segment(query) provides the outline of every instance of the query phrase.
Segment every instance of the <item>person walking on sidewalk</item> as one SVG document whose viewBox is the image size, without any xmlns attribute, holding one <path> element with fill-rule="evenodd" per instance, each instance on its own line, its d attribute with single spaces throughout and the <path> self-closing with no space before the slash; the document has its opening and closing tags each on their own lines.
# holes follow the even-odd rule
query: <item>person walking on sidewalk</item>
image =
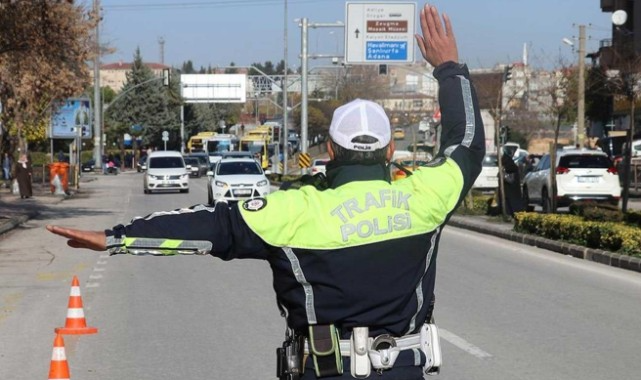
<svg viewBox="0 0 641 380">
<path fill-rule="evenodd" d="M 32 167 L 31 163 L 26 154 L 21 154 L 19 159 L 16 164 L 16 179 L 18 183 L 19 188 L 19 192 L 22 199 L 29 198 L 33 197 L 32 188 Z"/>
<path fill-rule="evenodd" d="M 435 68 L 434 75 L 438 79 L 443 126 L 441 151 L 431 163 L 402 180 L 392 182 L 388 165 L 394 151 L 390 122 L 382 107 L 371 101 L 357 99 L 336 109 L 331 122 L 327 150 L 331 160 L 327 166 L 328 189 L 320 190 L 313 186 L 304 186 L 299 189 L 273 192 L 267 196 L 233 204 L 218 201 L 213 208 L 199 205 L 171 212 L 154 213 L 144 218 L 136 218 L 128 225 L 118 225 L 107 231 L 87 231 L 47 225 L 49 231 L 67 238 L 70 247 L 142 255 L 210 254 L 223 260 L 240 259 L 259 259 L 269 262 L 278 305 L 287 323 L 285 342 L 277 351 L 279 379 L 350 379 L 354 378 L 419 380 L 427 372 L 438 372 L 441 360 L 435 325 L 431 323 L 438 243 L 445 224 L 479 175 L 485 151 L 484 131 L 477 100 L 466 66 L 458 63 L 458 53 L 450 19 L 443 14 L 443 22 L 435 7 L 426 5 L 420 14 L 421 35 L 416 36 L 423 57 Z"/>
<path fill-rule="evenodd" d="M 2 163 L 3 175 L 3 179 L 7 180 L 11 180 L 11 173 L 13 162 L 13 160 L 11 156 L 8 152 L 5 152 L 4 155 Z"/>
</svg>

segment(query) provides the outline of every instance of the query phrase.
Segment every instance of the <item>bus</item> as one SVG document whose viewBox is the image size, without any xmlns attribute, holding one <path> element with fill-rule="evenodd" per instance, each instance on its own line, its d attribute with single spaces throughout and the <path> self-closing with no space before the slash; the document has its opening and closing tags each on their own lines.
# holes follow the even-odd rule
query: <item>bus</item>
<svg viewBox="0 0 641 380">
<path fill-rule="evenodd" d="M 207 131 L 205 132 L 199 132 L 198 134 L 191 137 L 190 138 L 187 143 L 187 149 L 188 153 L 192 153 L 205 152 L 205 140 L 217 134 L 216 132 Z"/>
<path fill-rule="evenodd" d="M 237 136 L 232 134 L 218 134 L 210 137 L 205 140 L 205 150 L 209 157 L 209 161 L 211 165 L 219 161 L 225 151 L 226 152 L 237 151 L 239 146 L 239 140 Z"/>
<path fill-rule="evenodd" d="M 267 169 L 269 166 L 269 155 L 268 148 L 270 140 L 268 136 L 255 134 L 256 135 L 248 135 L 240 139 L 239 150 L 252 153 L 256 159 L 261 165 L 263 169 Z"/>
</svg>

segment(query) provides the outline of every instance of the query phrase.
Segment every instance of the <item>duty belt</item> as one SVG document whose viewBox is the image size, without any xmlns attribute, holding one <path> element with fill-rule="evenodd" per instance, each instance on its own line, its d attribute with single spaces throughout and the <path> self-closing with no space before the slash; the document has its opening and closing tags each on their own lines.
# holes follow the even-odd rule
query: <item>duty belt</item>
<svg viewBox="0 0 641 380">
<path fill-rule="evenodd" d="M 337 345 L 332 351 L 342 357 L 350 357 L 351 375 L 356 378 L 363 378 L 369 376 L 372 368 L 379 371 L 392 368 L 400 352 L 406 350 L 418 349 L 422 351 L 427 359 L 424 368 L 425 374 L 438 374 L 442 361 L 438 330 L 435 324 L 424 324 L 419 333 L 406 335 L 402 337 L 396 337 L 386 334 L 375 337 L 369 337 L 369 329 L 365 327 L 355 327 L 349 340 L 336 340 Z M 317 353 L 309 348 L 309 341 L 305 340 L 304 353 L 313 356 Z M 319 371 L 317 367 L 317 376 Z"/>
</svg>

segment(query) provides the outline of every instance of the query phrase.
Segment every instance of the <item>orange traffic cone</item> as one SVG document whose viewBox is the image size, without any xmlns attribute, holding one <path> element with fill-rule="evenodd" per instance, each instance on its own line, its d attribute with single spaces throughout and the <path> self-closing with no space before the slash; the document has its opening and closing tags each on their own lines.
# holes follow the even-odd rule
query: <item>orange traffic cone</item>
<svg viewBox="0 0 641 380">
<path fill-rule="evenodd" d="M 54 343 L 48 379 L 51 380 L 57 380 L 61 379 L 68 380 L 70 379 L 69 367 L 66 358 L 66 354 L 65 352 L 64 341 L 61 334 L 57 334 Z"/>
<path fill-rule="evenodd" d="M 83 304 L 80 292 L 79 281 L 75 275 L 73 278 L 68 305 L 68 309 L 65 327 L 54 328 L 56 333 L 65 334 L 90 334 L 97 333 L 97 328 L 93 327 L 87 327 L 83 309 Z"/>
</svg>

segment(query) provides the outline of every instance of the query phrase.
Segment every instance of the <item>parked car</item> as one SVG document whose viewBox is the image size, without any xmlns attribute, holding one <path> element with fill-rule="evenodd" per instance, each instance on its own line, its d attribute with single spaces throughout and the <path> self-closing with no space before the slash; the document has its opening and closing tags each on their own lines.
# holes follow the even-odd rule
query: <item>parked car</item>
<svg viewBox="0 0 641 380">
<path fill-rule="evenodd" d="M 260 164 L 254 158 L 228 158 L 224 157 L 217 162 L 212 171 L 208 172 L 208 203 L 212 204 L 217 201 L 221 200 L 228 201 L 237 201 L 264 196 L 270 193 L 270 183 L 266 176 L 270 171 L 264 172 Z"/>
<path fill-rule="evenodd" d="M 618 173 L 611 160 L 606 153 L 599 151 L 573 149 L 558 151 L 556 157 L 556 169 L 555 174 L 557 191 L 556 196 L 557 207 L 568 207 L 572 202 L 582 200 L 600 202 L 606 202 L 614 205 L 618 204 L 621 193 L 621 187 L 619 183 Z M 524 178 L 522 191 L 526 204 L 540 204 L 545 212 L 554 212 L 552 205 L 552 188 L 550 176 L 551 161 L 550 154 L 545 154 L 534 169 Z"/>
<path fill-rule="evenodd" d="M 325 174 L 326 172 L 326 164 L 330 161 L 327 157 L 326 159 L 314 159 L 312 163 L 311 170 L 311 174 L 314 175 L 318 173 L 322 173 Z"/>
<path fill-rule="evenodd" d="M 483 191 L 494 190 L 498 188 L 499 184 L 498 179 L 499 181 L 498 175 L 499 171 L 498 164 L 498 160 L 497 153 L 486 153 L 482 162 L 482 168 L 481 172 L 472 186 L 472 188 L 478 190 Z"/>
<path fill-rule="evenodd" d="M 82 164 L 81 167 L 82 172 L 93 172 L 95 168 L 95 161 L 94 159 L 90 159 Z"/>
<path fill-rule="evenodd" d="M 189 193 L 189 179 L 191 167 L 186 167 L 182 154 L 175 151 L 154 151 L 148 155 L 147 162 L 147 169 L 144 178 L 144 193 L 149 194 L 156 191 L 178 190 L 182 193 Z"/>
</svg>

